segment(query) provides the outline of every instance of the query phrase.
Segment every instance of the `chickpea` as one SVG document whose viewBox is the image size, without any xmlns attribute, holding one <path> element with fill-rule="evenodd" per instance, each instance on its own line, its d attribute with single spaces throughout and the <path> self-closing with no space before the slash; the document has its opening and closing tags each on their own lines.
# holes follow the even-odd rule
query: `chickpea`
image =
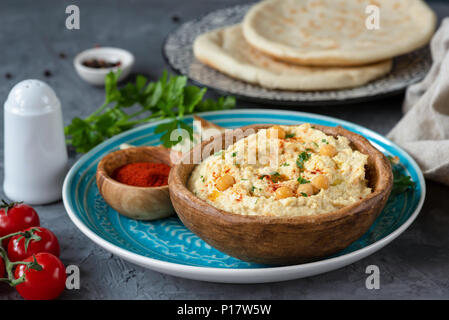
<svg viewBox="0 0 449 320">
<path fill-rule="evenodd" d="M 315 190 L 311 183 L 306 183 L 308 184 L 300 184 L 298 187 L 297 192 L 298 196 L 302 196 L 304 192 L 307 196 L 311 196 L 315 194 Z"/>
<path fill-rule="evenodd" d="M 267 130 L 268 139 L 269 138 L 275 138 L 284 139 L 286 135 L 284 130 L 280 127 L 281 126 L 276 125 Z"/>
<path fill-rule="evenodd" d="M 336 155 L 337 153 L 337 151 L 335 147 L 331 145 L 327 144 L 321 147 L 319 152 L 320 154 L 320 155 L 332 157 Z"/>
<path fill-rule="evenodd" d="M 278 188 L 275 192 L 275 197 L 277 200 L 286 198 L 291 197 L 295 196 L 294 195 L 293 191 L 288 187 L 283 186 L 283 187 Z"/>
<path fill-rule="evenodd" d="M 235 180 L 233 176 L 229 175 L 224 175 L 217 180 L 216 185 L 216 186 L 219 191 L 223 191 L 229 188 L 234 184 L 235 184 Z"/>
<path fill-rule="evenodd" d="M 320 175 L 315 177 L 314 177 L 311 182 L 313 187 L 317 188 L 319 190 L 324 189 L 328 189 L 330 185 L 329 180 L 326 175 Z"/>
</svg>

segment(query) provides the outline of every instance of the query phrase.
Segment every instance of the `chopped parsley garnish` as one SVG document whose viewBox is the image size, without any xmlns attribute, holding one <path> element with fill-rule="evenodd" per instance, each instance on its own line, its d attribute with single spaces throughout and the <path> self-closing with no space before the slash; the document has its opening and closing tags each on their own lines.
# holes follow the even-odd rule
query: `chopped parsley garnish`
<svg viewBox="0 0 449 320">
<path fill-rule="evenodd" d="M 295 137 L 295 133 L 291 133 L 293 134 L 288 134 L 284 137 L 287 139 Z"/>
<path fill-rule="evenodd" d="M 320 140 L 324 143 L 329 144 L 329 142 L 325 139 Z"/>
<path fill-rule="evenodd" d="M 308 197 L 308 195 L 306 193 L 302 192 L 301 191 L 301 195 L 304 197 Z"/>
<path fill-rule="evenodd" d="M 311 156 L 312 155 L 306 152 L 302 152 L 302 153 L 298 155 L 298 159 L 296 161 L 297 166 L 301 169 L 305 168 L 304 167 L 304 162 L 310 159 Z"/>
<path fill-rule="evenodd" d="M 256 188 L 257 187 L 253 186 L 252 185 L 251 192 L 254 192 Z"/>
<path fill-rule="evenodd" d="M 201 175 L 200 177 L 202 182 L 204 183 L 205 181 L 204 176 Z"/>
<path fill-rule="evenodd" d="M 280 180 L 281 180 L 282 177 L 281 176 L 278 172 L 274 172 L 270 174 L 270 177 L 273 182 L 276 183 Z"/>
<path fill-rule="evenodd" d="M 311 142 L 316 146 L 314 147 L 319 147 L 319 145 L 315 142 Z"/>
<path fill-rule="evenodd" d="M 311 182 L 301 177 L 300 177 L 296 180 L 301 184 L 307 184 Z"/>
<path fill-rule="evenodd" d="M 236 157 L 237 153 L 238 152 L 234 152 L 233 154 L 232 152 L 232 157 Z"/>
<path fill-rule="evenodd" d="M 287 167 L 285 166 L 290 166 L 290 164 L 286 162 L 284 163 L 280 166 Z"/>
<path fill-rule="evenodd" d="M 247 181 L 249 179 L 242 178 L 241 181 Z"/>
</svg>

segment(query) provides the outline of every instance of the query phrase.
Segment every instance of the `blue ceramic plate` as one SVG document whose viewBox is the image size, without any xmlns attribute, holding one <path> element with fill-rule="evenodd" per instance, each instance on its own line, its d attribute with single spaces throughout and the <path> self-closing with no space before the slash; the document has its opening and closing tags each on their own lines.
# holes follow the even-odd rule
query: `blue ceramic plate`
<svg viewBox="0 0 449 320">
<path fill-rule="evenodd" d="M 134 129 L 119 135 L 101 144 L 82 157 L 72 168 L 66 177 L 63 189 L 63 198 L 66 210 L 74 223 L 89 238 L 107 250 L 131 262 L 165 273 L 187 278 L 207 281 L 237 283 L 251 283 L 281 281 L 309 276 L 333 270 L 349 264 L 377 251 L 398 236 L 413 222 L 422 206 L 425 195 L 425 183 L 419 167 L 407 153 L 381 135 L 357 125 L 332 118 L 307 113 L 251 109 L 199 114 L 204 118 L 226 128 L 231 128 L 260 123 L 295 124 L 306 122 L 330 126 L 340 125 L 367 138 L 380 150 L 388 155 L 398 156 L 406 172 L 416 184 L 415 189 L 390 199 L 383 211 L 367 233 L 344 250 L 330 257 L 316 262 L 292 266 L 272 267 L 245 262 L 229 256 L 213 248 L 187 229 L 176 216 L 153 222 L 144 222 L 132 220 L 122 216 L 108 206 L 100 195 L 95 182 L 95 173 L 98 162 L 108 153 L 118 149 L 120 144 L 127 143 L 138 146 L 159 144 L 159 135 L 154 133 L 155 123 Z"/>
</svg>

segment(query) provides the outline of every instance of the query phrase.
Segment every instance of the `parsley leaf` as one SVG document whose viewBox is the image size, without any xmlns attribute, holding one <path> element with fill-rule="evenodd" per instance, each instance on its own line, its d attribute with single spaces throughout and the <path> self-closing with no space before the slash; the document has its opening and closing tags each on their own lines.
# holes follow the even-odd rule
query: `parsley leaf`
<svg viewBox="0 0 449 320">
<path fill-rule="evenodd" d="M 404 169 L 396 159 L 390 156 L 387 157 L 390 161 L 392 167 L 393 177 L 393 186 L 391 194 L 391 196 L 395 196 L 402 193 L 415 188 L 415 183 L 410 179 L 412 178 L 404 173 Z"/>
<path fill-rule="evenodd" d="M 271 180 L 275 183 L 279 182 L 282 178 L 282 177 L 279 172 L 274 172 L 270 174 L 270 176 Z"/>
<path fill-rule="evenodd" d="M 269 177 L 272 182 L 275 183 L 276 183 L 283 179 L 283 176 L 278 172 L 274 172 L 267 175 L 262 175 L 258 178 L 261 180 L 262 180 L 267 177 Z"/>
<path fill-rule="evenodd" d="M 311 182 L 301 177 L 300 177 L 296 180 L 301 184 L 307 184 Z"/>
<path fill-rule="evenodd" d="M 306 152 L 302 152 L 302 153 L 298 155 L 298 159 L 296 161 L 297 166 L 301 169 L 305 168 L 304 167 L 304 162 L 310 159 L 311 155 L 311 154 Z"/>
<path fill-rule="evenodd" d="M 401 174 L 400 176 L 396 176 L 395 175 L 393 184 L 392 195 L 395 195 L 400 194 L 406 192 L 409 188 L 414 188 L 415 184 L 412 180 L 410 176 L 406 176 Z"/>
</svg>

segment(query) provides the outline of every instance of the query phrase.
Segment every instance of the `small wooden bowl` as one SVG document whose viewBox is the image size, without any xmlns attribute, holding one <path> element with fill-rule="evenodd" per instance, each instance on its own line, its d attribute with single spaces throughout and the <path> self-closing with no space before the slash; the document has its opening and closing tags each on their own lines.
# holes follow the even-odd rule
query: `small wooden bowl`
<svg viewBox="0 0 449 320">
<path fill-rule="evenodd" d="M 310 216 L 288 217 L 256 216 L 245 216 L 218 209 L 195 196 L 186 186 L 188 180 L 195 165 L 182 163 L 175 166 L 171 171 L 169 178 L 170 196 L 175 210 L 182 221 L 189 229 L 217 249 L 242 260 L 258 263 L 280 265 L 301 263 L 315 260 L 335 253 L 345 248 L 364 234 L 372 224 L 385 205 L 391 191 L 393 178 L 390 164 L 384 155 L 374 147 L 363 137 L 340 127 L 328 127 L 316 125 L 316 127 L 329 135 L 336 136 L 345 136 L 350 140 L 352 148 L 368 155 L 368 163 L 366 172 L 369 185 L 373 191 L 368 197 L 354 204 L 332 212 Z M 196 149 L 207 150 L 210 140 L 194 148 L 186 157 L 192 157 Z M 272 126 L 270 125 L 258 125 L 250 127 L 258 130 Z M 231 142 L 222 137 L 223 144 L 226 149 Z"/>
<path fill-rule="evenodd" d="M 170 200 L 168 186 L 154 187 L 136 187 L 123 184 L 111 178 L 114 170 L 126 164 L 140 162 L 146 162 L 163 163 L 172 166 L 170 158 L 170 151 L 162 147 L 134 147 L 116 151 L 109 154 L 102 159 L 97 167 L 96 178 L 98 188 L 105 201 L 114 209 L 121 214 L 133 219 L 142 220 L 153 220 L 168 217 L 174 213 Z"/>
</svg>

